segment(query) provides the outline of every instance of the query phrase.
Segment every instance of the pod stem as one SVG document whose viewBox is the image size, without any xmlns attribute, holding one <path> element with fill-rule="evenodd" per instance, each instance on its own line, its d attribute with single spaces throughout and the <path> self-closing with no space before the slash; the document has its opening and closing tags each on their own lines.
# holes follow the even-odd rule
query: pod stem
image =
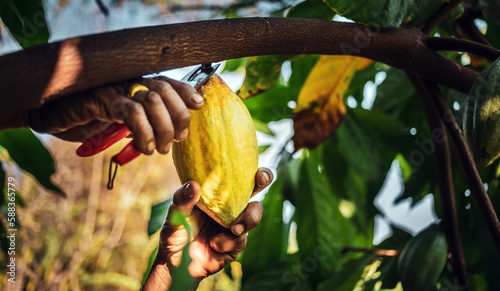
<svg viewBox="0 0 500 291">
<path fill-rule="evenodd" d="M 408 72 L 405 72 L 414 86 L 419 95 L 424 108 L 434 147 L 434 154 L 439 191 L 441 203 L 442 218 L 449 248 L 452 255 L 452 264 L 459 284 L 467 290 L 469 285 L 467 277 L 466 268 L 461 237 L 458 223 L 458 219 L 453 182 L 450 153 L 446 132 L 446 128 L 432 100 L 443 99 L 437 87 L 433 90 L 432 85 L 436 83 L 426 82 L 416 75 Z"/>
</svg>

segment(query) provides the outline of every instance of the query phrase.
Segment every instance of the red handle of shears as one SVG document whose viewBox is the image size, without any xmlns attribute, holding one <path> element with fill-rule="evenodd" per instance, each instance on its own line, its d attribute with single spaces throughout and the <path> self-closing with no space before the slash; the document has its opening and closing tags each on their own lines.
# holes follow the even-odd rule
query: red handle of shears
<svg viewBox="0 0 500 291">
<path fill-rule="evenodd" d="M 83 157 L 88 157 L 99 153 L 105 150 L 123 138 L 124 138 L 131 134 L 124 124 L 115 123 L 104 131 L 97 134 L 88 139 L 78 148 L 76 152 L 78 156 Z M 140 153 L 135 147 L 133 140 L 124 148 L 123 148 L 121 152 L 114 156 L 113 155 L 112 161 L 120 165 L 123 165 L 140 155 Z"/>
<path fill-rule="evenodd" d="M 96 134 L 82 143 L 76 152 L 78 156 L 83 157 L 88 157 L 99 153 L 103 151 L 111 146 L 123 138 L 124 138 L 131 134 L 124 124 L 115 123 L 107 129 L 101 132 Z"/>
<path fill-rule="evenodd" d="M 87 157 L 100 153 L 114 144 L 123 138 L 124 138 L 131 134 L 124 124 L 115 123 L 104 131 L 95 135 L 83 142 L 76 152 L 78 156 Z M 112 161 L 120 165 L 122 165 L 130 161 L 141 154 L 135 147 L 132 141 L 118 154 L 113 157 Z M 129 87 L 129 97 L 133 96 L 137 91 L 148 90 L 148 88 L 140 84 L 134 83 Z"/>
</svg>

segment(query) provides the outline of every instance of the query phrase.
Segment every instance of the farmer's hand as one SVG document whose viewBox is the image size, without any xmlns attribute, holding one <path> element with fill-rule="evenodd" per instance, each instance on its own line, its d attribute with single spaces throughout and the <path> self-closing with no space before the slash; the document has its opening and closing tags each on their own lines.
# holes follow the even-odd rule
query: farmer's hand
<svg viewBox="0 0 500 291">
<path fill-rule="evenodd" d="M 147 87 L 150 91 L 137 91 L 132 99 L 126 97 L 129 85 L 122 83 L 105 86 L 45 103 L 42 107 L 31 110 L 29 114 L 29 126 L 36 131 L 50 133 L 62 139 L 72 141 L 83 141 L 104 130 L 115 122 L 124 123 L 133 135 L 136 148 L 141 152 L 147 154 L 153 153 L 154 149 L 161 153 L 169 152 L 173 139 L 181 141 L 187 137 L 187 129 L 191 118 L 188 109 L 200 109 L 203 104 L 203 99 L 193 87 L 184 83 L 164 77 L 158 77 L 154 79 L 140 79 L 135 82 Z"/>
<path fill-rule="evenodd" d="M 180 211 L 186 214 L 190 214 L 190 222 L 197 233 L 191 242 L 189 249 L 189 254 L 192 260 L 188 268 L 189 273 L 198 283 L 204 278 L 220 271 L 230 262 L 234 261 L 239 253 L 245 248 L 247 239 L 246 233 L 254 228 L 260 221 L 263 209 L 261 202 L 250 202 L 245 210 L 232 224 L 230 230 L 221 226 L 195 206 L 200 197 L 200 185 L 195 181 L 189 181 L 175 193 L 161 232 L 158 252 L 148 278 L 142 290 L 167 290 L 171 284 L 170 268 L 179 266 L 182 255 L 182 251 L 188 240 L 187 233 L 183 227 L 169 225 L 169 218 L 174 211 Z M 259 192 L 270 184 L 273 178 L 272 172 L 266 168 L 260 168 L 256 175 L 256 185 L 252 196 Z"/>
</svg>

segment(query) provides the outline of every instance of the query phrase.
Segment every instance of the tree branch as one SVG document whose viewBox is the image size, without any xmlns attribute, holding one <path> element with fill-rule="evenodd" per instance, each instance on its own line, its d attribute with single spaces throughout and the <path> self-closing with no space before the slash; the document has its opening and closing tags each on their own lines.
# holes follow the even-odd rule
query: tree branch
<svg viewBox="0 0 500 291">
<path fill-rule="evenodd" d="M 436 84 L 432 84 L 427 86 L 432 96 L 439 96 L 439 98 L 432 98 L 438 112 L 445 124 L 452 139 L 468 185 L 482 215 L 498 254 L 500 254 L 500 222 L 493 206 L 485 189 L 482 181 L 477 170 L 468 147 L 464 139 L 462 132 L 455 119 L 452 112 Z"/>
<path fill-rule="evenodd" d="M 106 6 L 102 1 L 103 0 L 95 0 L 96 3 L 99 9 L 103 15 L 107 17 L 108 15 L 109 17 L 109 10 Z"/>
<path fill-rule="evenodd" d="M 434 146 L 434 154 L 436 166 L 436 174 L 438 182 L 439 192 L 441 203 L 442 219 L 445 230 L 450 251 L 452 255 L 452 264 L 458 280 L 459 284 L 467 289 L 469 285 L 467 277 L 465 259 L 464 259 L 462 243 L 458 222 L 458 217 L 456 208 L 455 193 L 452 175 L 450 155 L 448 141 L 446 134 L 446 129 L 434 105 L 432 99 L 441 98 L 441 95 L 436 96 L 431 94 L 427 87 L 428 83 L 424 83 L 419 77 L 411 73 L 406 74 L 419 94 L 423 105 Z"/>
<path fill-rule="evenodd" d="M 445 19 L 448 14 L 454 10 L 457 6 L 463 2 L 463 0 L 452 0 L 448 2 L 445 2 L 431 19 L 426 23 L 422 29 L 422 32 L 427 35 L 428 34 L 440 23 Z"/>
<path fill-rule="evenodd" d="M 471 53 L 488 59 L 493 61 L 500 56 L 500 50 L 490 46 L 464 39 L 457 38 L 439 37 L 430 37 L 426 39 L 427 46 L 434 51 L 438 51 L 442 50 L 447 51 L 459 51 Z"/>
<path fill-rule="evenodd" d="M 15 109 L 4 105 L 0 109 L 0 114 L 6 115 L 39 106 L 48 100 L 107 84 L 139 77 L 143 75 L 195 64 L 216 62 L 239 57 L 262 55 L 285 54 L 295 55 L 302 54 L 353 55 L 369 58 L 416 74 L 462 92 L 468 92 L 478 73 L 453 62 L 434 52 L 425 45 L 425 35 L 415 27 L 397 28 L 367 27 L 359 24 L 307 19 L 275 18 L 240 18 L 194 22 L 130 29 L 69 39 L 61 42 L 40 45 L 0 57 L 0 85 L 4 104 L 15 104 Z"/>
<path fill-rule="evenodd" d="M 491 44 L 482 33 L 480 33 L 474 23 L 474 17 L 475 19 L 474 10 L 475 3 L 468 1 L 464 2 L 464 12 L 462 16 L 454 22 L 460 27 L 462 31 L 466 33 L 470 38 L 476 42 L 484 44 L 488 46 L 492 46 Z"/>
</svg>

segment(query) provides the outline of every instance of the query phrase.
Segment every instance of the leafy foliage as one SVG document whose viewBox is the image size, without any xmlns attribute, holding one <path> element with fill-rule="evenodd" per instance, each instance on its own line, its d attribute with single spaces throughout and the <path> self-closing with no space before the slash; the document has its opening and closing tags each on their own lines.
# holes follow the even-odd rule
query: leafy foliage
<svg viewBox="0 0 500 291">
<path fill-rule="evenodd" d="M 394 226 L 397 221 L 391 221 L 372 204 L 384 185 L 393 162 L 397 161 L 402 172 L 403 190 L 393 202 L 396 206 L 410 198 L 413 205 L 427 195 L 433 195 L 436 214 L 441 218 L 433 155 L 432 137 L 435 133 L 429 131 L 418 95 L 403 72 L 378 63 L 346 73 L 350 83 L 343 88 L 333 86 L 333 91 L 339 90 L 342 94 L 325 94 L 323 103 L 330 102 L 333 95 L 336 99 L 328 109 L 344 109 L 345 116 L 316 148 L 293 153 L 286 151 L 286 147 L 275 157 L 279 162 L 277 178 L 262 201 L 265 211 L 260 225 L 249 234 L 247 247 L 239 258 L 243 269 L 242 290 L 364 290 L 401 289 L 396 272 L 397 257 L 345 252 L 351 247 L 368 250 L 401 250 L 412 236 Z M 294 105 L 302 107 L 299 97 L 321 56 L 280 56 L 253 57 L 227 61 L 225 72 L 246 72 L 246 77 L 239 93 L 251 113 L 257 129 L 270 135 L 278 134 L 270 130 L 268 123 L 297 117 Z M 448 1 L 358 0 L 306 0 L 292 7 L 285 1 L 271 1 L 280 3 L 270 15 L 331 20 L 336 13 L 356 22 L 383 27 L 422 26 Z M 458 216 L 471 290 L 499 290 L 500 259 L 490 238 L 477 205 L 473 202 L 458 161 L 452 158 L 453 182 L 456 194 Z M 54 171 L 53 160 L 35 136 L 28 130 L 0 132 L 0 143 L 19 166 L 31 174 L 47 189 L 62 192 L 49 180 Z M 0 0 L 0 18 L 23 47 L 46 42 L 49 36 L 43 6 L 29 0 L 16 1 Z M 473 38 L 469 32 L 463 33 L 457 20 L 467 16 L 474 32 L 474 19 L 484 20 L 487 27 L 484 38 L 495 47 L 500 48 L 500 28 L 496 6 L 490 6 L 495 1 L 480 1 L 477 7 L 458 6 L 433 32 L 445 36 Z M 499 165 L 498 161 L 479 171 L 487 187 L 495 209 L 500 207 Z M 192 282 L 186 270 L 189 259 L 186 246 L 181 266 L 171 274 L 175 279 L 172 289 L 186 290 Z M 151 235 L 159 230 L 169 204 L 168 200 L 153 206 L 147 234 Z M 375 214 L 388 221 L 392 235 L 376 247 L 373 243 Z M 82 282 L 111 282 L 116 286 L 133 285 L 137 283 L 112 273 L 85 276 Z M 456 275 L 449 260 L 445 269 L 433 288 L 439 290 L 455 289 Z M 463 116 L 464 97 L 442 87 L 456 119 L 460 122 Z M 225 17 L 239 17 L 242 9 L 257 5 L 255 0 L 237 2 L 220 10 Z M 443 54 L 452 61 L 459 62 L 466 59 L 464 53 L 448 52 Z M 480 71 L 486 62 L 479 57 L 471 57 L 470 67 Z M 5 236 L 5 226 L 0 223 L 0 235 Z M 185 217 L 178 217 L 177 223 L 185 225 Z M 321 90 L 331 85 L 325 82 L 318 86 Z M 311 122 L 320 124 L 326 120 L 316 119 Z M 333 71 L 323 73 L 328 80 Z M 5 173 L 1 169 L 0 179 L 5 179 Z M 309 109 L 314 102 L 304 102 Z M 154 251 L 150 258 L 150 266 L 155 255 Z M 282 72 L 286 66 L 292 72 Z M 1 239 L 4 251 L 6 239 Z M 485 12 L 485 16 L 478 12 L 480 8 Z M 457 153 L 451 148 L 452 157 Z"/>
<path fill-rule="evenodd" d="M 0 132 L 0 145 L 7 149 L 11 158 L 18 164 L 18 166 L 35 177 L 42 186 L 59 194 L 64 195 L 62 191 L 50 181 L 50 176 L 55 173 L 55 167 L 54 162 L 50 154 L 34 134 L 28 129 L 14 129 L 16 130 L 11 130 Z"/>
<path fill-rule="evenodd" d="M 396 1 L 389 0 L 361 1 L 337 0 L 325 0 L 332 10 L 343 16 L 360 23 L 385 27 L 398 27 L 404 24 L 420 25 L 430 18 L 439 8 L 444 1 L 435 1 L 431 0 L 417 1 L 396 0 Z"/>
<path fill-rule="evenodd" d="M 2 0 L 0 3 L 0 17 L 7 28 L 14 37 L 23 48 L 47 42 L 49 38 L 49 32 L 45 17 L 43 2 L 40 0 Z"/>
</svg>

